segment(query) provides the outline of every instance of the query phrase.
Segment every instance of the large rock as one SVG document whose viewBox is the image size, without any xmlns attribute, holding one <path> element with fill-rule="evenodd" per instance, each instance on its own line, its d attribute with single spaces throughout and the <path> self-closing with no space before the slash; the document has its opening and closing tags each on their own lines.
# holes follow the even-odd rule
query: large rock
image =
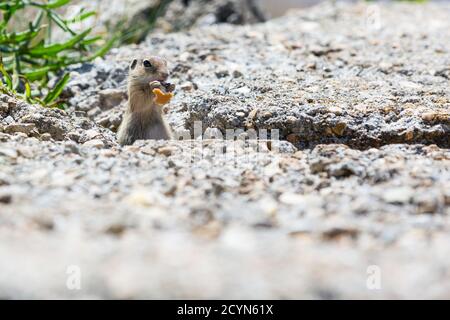
<svg viewBox="0 0 450 320">
<path fill-rule="evenodd" d="M 80 136 L 87 132 L 94 132 L 97 139 L 101 137 L 108 146 L 116 145 L 116 141 L 114 133 L 98 125 L 93 121 L 89 119 L 79 112 L 75 113 L 68 113 L 62 110 L 56 108 L 52 109 L 43 107 L 39 105 L 31 105 L 19 99 L 4 94 L 0 96 L 0 103 L 8 106 L 3 114 L 0 114 L 0 131 L 10 135 L 15 135 L 19 134 L 32 137 L 37 137 L 43 140 L 79 140 L 74 136 Z M 6 141 L 10 138 L 5 137 Z M 91 139 L 84 139 L 86 141 Z"/>
<path fill-rule="evenodd" d="M 187 33 L 153 34 L 139 47 L 124 47 L 114 52 L 106 61 L 118 60 L 117 64 L 109 67 L 126 73 L 127 61 L 138 52 L 165 56 L 171 62 L 172 81 L 180 85 L 190 82 L 195 90 L 178 90 L 171 106 L 170 120 L 176 127 L 192 129 L 194 121 L 201 120 L 204 128 L 215 127 L 223 131 L 228 128 L 278 128 L 282 138 L 290 140 L 300 147 L 337 142 L 363 149 L 393 143 L 415 143 L 436 144 L 443 147 L 450 147 L 450 88 L 446 71 L 450 63 L 449 53 L 450 21 L 447 17 L 448 4 L 424 4 L 419 7 L 402 4 L 388 5 L 359 5 L 323 5 L 250 27 L 244 26 L 220 25 L 204 28 L 195 28 Z M 74 99 L 73 104 L 80 105 L 93 93 L 87 89 Z M 110 82 L 99 82 L 104 90 Z"/>
</svg>

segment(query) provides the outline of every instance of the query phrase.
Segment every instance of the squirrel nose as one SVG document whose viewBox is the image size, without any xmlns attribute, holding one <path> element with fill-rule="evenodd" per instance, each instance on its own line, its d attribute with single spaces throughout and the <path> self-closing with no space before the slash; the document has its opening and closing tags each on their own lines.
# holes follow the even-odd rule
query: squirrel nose
<svg viewBox="0 0 450 320">
<path fill-rule="evenodd" d="M 161 72 L 160 75 L 165 81 L 169 76 L 169 73 L 167 72 Z"/>
</svg>

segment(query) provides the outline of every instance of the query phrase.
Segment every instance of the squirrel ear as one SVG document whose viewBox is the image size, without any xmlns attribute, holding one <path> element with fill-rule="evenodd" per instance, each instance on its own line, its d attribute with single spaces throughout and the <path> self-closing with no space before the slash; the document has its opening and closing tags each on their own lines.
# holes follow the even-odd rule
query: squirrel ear
<svg viewBox="0 0 450 320">
<path fill-rule="evenodd" d="M 136 67 L 137 63 L 137 59 L 134 59 L 131 64 L 130 67 L 131 71 L 132 70 Z"/>
</svg>

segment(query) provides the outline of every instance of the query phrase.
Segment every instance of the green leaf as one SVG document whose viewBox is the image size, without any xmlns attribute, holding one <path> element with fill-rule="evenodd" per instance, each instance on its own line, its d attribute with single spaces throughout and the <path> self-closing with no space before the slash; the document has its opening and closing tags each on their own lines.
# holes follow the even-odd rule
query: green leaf
<svg viewBox="0 0 450 320">
<path fill-rule="evenodd" d="M 0 24 L 0 32 L 4 32 L 3 31 L 6 27 L 7 26 L 7 22 L 6 21 L 2 21 Z"/>
<path fill-rule="evenodd" d="M 95 16 L 96 14 L 96 12 L 94 11 L 90 11 L 85 13 L 80 12 L 80 14 L 71 19 L 67 20 L 65 20 L 66 24 L 73 23 L 81 22 L 82 21 L 92 16 Z"/>
<path fill-rule="evenodd" d="M 26 101 L 28 102 L 32 102 L 32 96 L 31 87 L 29 82 L 27 78 L 23 76 L 20 76 L 20 78 L 23 82 L 25 87 L 25 93 Z"/>
<path fill-rule="evenodd" d="M 0 56 L 0 71 L 2 75 L 8 89 L 12 90 L 13 86 L 13 82 L 11 77 L 4 67 L 3 60 L 2 56 Z"/>
<path fill-rule="evenodd" d="M 39 13 L 34 20 L 33 23 L 32 22 L 34 28 L 36 28 L 40 26 L 43 18 L 44 16 L 44 11 L 40 11 Z"/>
<path fill-rule="evenodd" d="M 77 34 L 71 30 L 67 25 L 66 22 L 55 13 L 51 12 L 49 12 L 48 15 L 49 18 L 57 24 L 60 28 L 66 32 L 69 32 L 73 35 Z"/>
<path fill-rule="evenodd" d="M 11 10 L 15 10 L 21 6 L 23 5 L 19 3 L 18 4 L 16 0 L 15 2 L 10 1 L 6 2 L 0 3 L 0 10 L 11 11 Z"/>
<path fill-rule="evenodd" d="M 21 42 L 29 40 L 35 37 L 39 32 L 39 31 L 43 29 L 43 27 L 40 27 L 34 30 L 30 30 L 18 33 L 14 35 L 12 41 L 17 42 Z"/>
<path fill-rule="evenodd" d="M 35 70 L 24 73 L 24 76 L 31 81 L 33 81 L 41 79 L 51 71 L 56 69 L 58 67 L 53 66 L 53 67 L 48 66 L 37 69 L 33 69 Z"/>
<path fill-rule="evenodd" d="M 42 7 L 48 9 L 55 9 L 63 6 L 69 3 L 72 0 L 54 0 L 56 1 L 48 2 L 50 3 L 39 5 Z"/>
<path fill-rule="evenodd" d="M 66 73 L 57 83 L 54 88 L 50 91 L 49 91 L 47 95 L 44 99 L 44 104 L 49 104 L 55 101 L 59 96 L 67 83 L 70 79 L 70 74 Z"/>
<path fill-rule="evenodd" d="M 7 23 L 10 19 L 16 12 L 16 11 L 25 7 L 25 4 L 22 2 L 24 1 L 16 1 L 12 2 L 0 3 L 0 10 L 4 11 L 3 18 L 4 22 Z"/>
<path fill-rule="evenodd" d="M 5 10 L 5 11 L 10 9 L 11 8 L 11 4 L 7 2 L 3 3 L 0 3 L 0 10 Z"/>
<path fill-rule="evenodd" d="M 84 40 L 80 42 L 81 44 L 85 45 L 89 45 L 93 44 L 98 41 L 102 39 L 102 37 L 100 36 L 94 36 L 96 37 L 91 37 Z"/>
<path fill-rule="evenodd" d="M 47 46 L 45 46 L 34 48 L 30 50 L 29 54 L 33 56 L 47 56 L 54 55 L 64 50 L 73 48 L 75 44 L 79 42 L 91 32 L 91 28 L 90 28 L 85 31 L 75 36 L 64 43 L 60 43 Z"/>
<path fill-rule="evenodd" d="M 10 43 L 17 44 L 21 42 L 30 40 L 38 35 L 39 31 L 44 28 L 43 27 L 39 27 L 39 28 L 34 30 L 30 30 L 18 33 L 4 34 L 0 36 L 0 43 L 4 44 L 6 43 Z"/>
</svg>

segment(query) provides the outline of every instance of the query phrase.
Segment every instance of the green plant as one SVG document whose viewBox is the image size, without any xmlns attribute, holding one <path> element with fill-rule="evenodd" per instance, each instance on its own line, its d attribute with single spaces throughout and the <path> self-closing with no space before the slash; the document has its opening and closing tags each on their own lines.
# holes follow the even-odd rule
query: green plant
<svg viewBox="0 0 450 320">
<path fill-rule="evenodd" d="M 113 36 L 107 42 L 100 36 L 90 36 L 91 28 L 77 32 L 73 30 L 73 25 L 96 14 L 92 11 L 86 12 L 82 8 L 75 18 L 66 19 L 58 12 L 72 1 L 70 0 L 35 1 L 27 0 L 10 0 L 0 2 L 0 11 L 3 19 L 0 25 L 0 70 L 2 77 L 0 85 L 2 93 L 22 95 L 29 102 L 51 107 L 62 105 L 58 99 L 63 89 L 69 80 L 69 73 L 62 73 L 66 67 L 75 64 L 89 61 L 105 54 L 114 44 L 117 38 Z M 27 26 L 20 31 L 16 31 L 18 18 L 23 16 L 23 12 L 35 12 L 34 20 L 28 22 Z M 51 76 L 59 76 L 59 79 L 52 88 L 47 87 Z M 54 41 L 52 36 L 55 31 L 59 31 L 58 37 L 63 37 L 63 41 Z"/>
<path fill-rule="evenodd" d="M 135 17 L 130 21 L 121 21 L 115 25 L 110 27 L 114 30 L 118 30 L 118 39 L 119 43 L 123 44 L 140 43 L 146 38 L 148 34 L 155 26 L 157 19 L 165 14 L 167 8 L 172 1 L 173 0 L 161 0 L 153 7 L 148 8 Z"/>
</svg>

